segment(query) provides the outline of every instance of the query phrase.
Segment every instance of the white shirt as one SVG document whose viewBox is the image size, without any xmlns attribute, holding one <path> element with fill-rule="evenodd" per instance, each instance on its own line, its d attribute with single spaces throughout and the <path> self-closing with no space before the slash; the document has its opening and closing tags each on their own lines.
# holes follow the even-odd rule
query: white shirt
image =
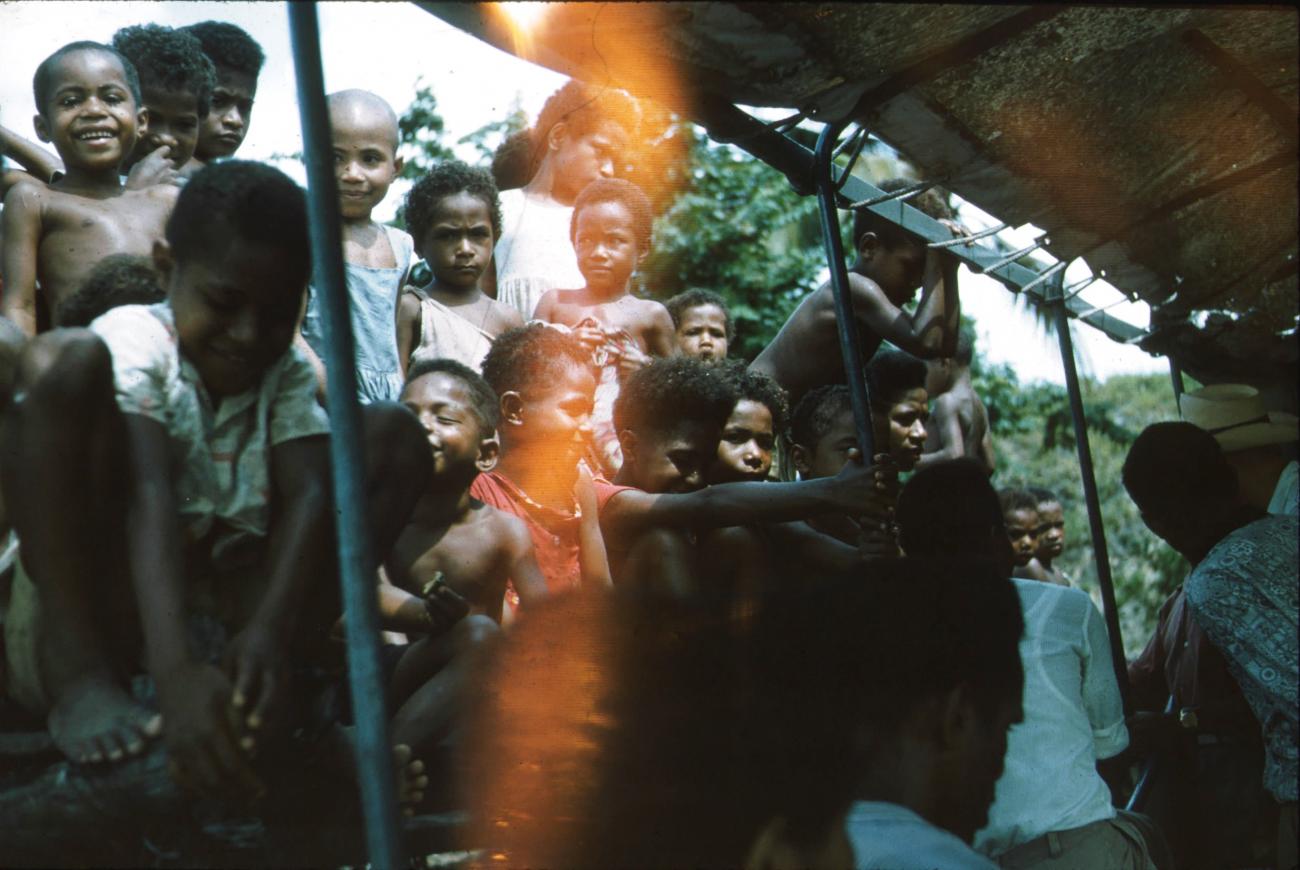
<svg viewBox="0 0 1300 870">
<path fill-rule="evenodd" d="M 907 807 L 885 802 L 858 801 L 851 806 L 846 822 L 846 828 L 853 848 L 855 868 L 859 870 L 996 870 L 996 865 L 973 850 L 956 836 L 931 824 Z"/>
<path fill-rule="evenodd" d="M 547 197 L 529 196 L 521 188 L 500 193 L 502 224 L 501 236 L 494 249 L 494 259 L 497 271 L 497 300 L 519 311 L 525 321 L 530 320 L 542 296 L 550 289 L 576 289 L 585 286 L 585 280 L 578 268 L 576 255 L 570 237 L 570 226 L 573 209 Z"/>
<path fill-rule="evenodd" d="M 1293 460 L 1286 465 L 1279 476 L 1274 492 L 1268 507 L 1268 513 L 1273 514 L 1296 516 L 1300 514 L 1300 462 Z"/>
<path fill-rule="evenodd" d="M 1104 619 L 1090 598 L 1080 590 L 1029 580 L 1014 579 L 1026 628 L 1019 648 L 1026 676 L 1023 697 L 1024 720 L 1010 729 L 1004 773 L 998 782 L 987 826 L 975 835 L 974 846 L 984 854 L 997 855 L 1051 831 L 1068 830 L 1115 816 L 1109 789 L 1096 771 L 1096 761 L 1114 756 L 1129 745 Z"/>
</svg>

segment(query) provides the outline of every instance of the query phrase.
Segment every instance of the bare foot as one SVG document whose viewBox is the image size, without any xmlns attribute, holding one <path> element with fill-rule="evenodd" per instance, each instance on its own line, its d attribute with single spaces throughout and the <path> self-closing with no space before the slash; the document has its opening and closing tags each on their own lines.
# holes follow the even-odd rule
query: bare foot
<svg viewBox="0 0 1300 870">
<path fill-rule="evenodd" d="M 424 799 L 424 790 L 428 784 L 428 777 L 424 774 L 425 766 L 421 760 L 413 759 L 411 748 L 404 744 L 398 744 L 392 749 L 395 766 L 395 774 L 398 792 L 398 802 L 404 816 L 414 816 L 414 806 Z"/>
<path fill-rule="evenodd" d="M 114 762 L 142 753 L 147 741 L 161 735 L 161 717 L 139 705 L 122 688 L 102 678 L 86 678 L 67 687 L 49 714 L 47 724 L 52 738 L 60 750 L 71 760 L 84 763 Z"/>
</svg>

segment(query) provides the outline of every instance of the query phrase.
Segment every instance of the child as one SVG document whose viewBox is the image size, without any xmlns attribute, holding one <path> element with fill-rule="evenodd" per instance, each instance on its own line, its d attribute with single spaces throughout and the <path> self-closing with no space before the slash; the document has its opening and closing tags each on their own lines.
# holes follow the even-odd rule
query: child
<svg viewBox="0 0 1300 870">
<path fill-rule="evenodd" d="M 534 126 L 507 139 L 493 157 L 492 172 L 502 193 L 503 224 L 492 268 L 485 275 L 484 292 L 517 310 L 525 320 L 539 317 L 534 312 L 544 292 L 581 286 L 583 278 L 571 245 L 571 221 L 576 198 L 592 181 L 613 177 L 619 158 L 637 138 L 641 116 L 640 106 L 626 92 L 603 85 L 591 85 L 572 79 L 546 101 Z"/>
<path fill-rule="evenodd" d="M 30 336 L 49 327 L 62 302 L 80 286 L 93 266 L 113 252 L 149 256 L 175 201 L 176 187 L 160 184 L 141 190 L 124 190 L 118 171 L 129 157 L 149 113 L 140 102 L 140 87 L 133 65 L 116 50 L 94 42 L 75 42 L 62 47 L 39 65 L 32 84 L 39 113 L 34 120 L 38 138 L 55 146 L 67 174 L 49 185 L 36 181 L 20 181 L 6 194 L 3 213 L 3 290 L 0 299 L 0 311 Z"/>
<path fill-rule="evenodd" d="M 737 399 L 723 428 L 716 455 L 708 474 L 710 484 L 749 480 L 754 481 L 767 480 L 771 470 L 777 432 L 784 432 L 787 423 L 788 406 L 784 392 L 770 377 L 746 369 L 742 364 L 726 366 L 725 373 L 734 386 Z"/>
<path fill-rule="evenodd" d="M 867 209 L 855 213 L 853 233 L 857 258 L 848 274 L 850 295 L 864 359 L 869 361 L 883 339 L 922 359 L 954 353 L 960 314 L 955 257 L 941 249 L 928 249 L 921 239 Z M 824 384 L 844 382 L 843 361 L 839 347 L 833 296 L 828 282 L 803 300 L 773 340 L 752 363 L 752 367 L 774 378 L 789 392 L 790 401 L 796 404 L 808 390 Z M 938 194 L 931 191 L 913 198 L 909 204 L 945 224 L 956 234 L 963 233 Z M 914 315 L 902 309 L 919 285 L 924 289 Z M 897 190 L 910 182 L 893 178 L 880 184 L 887 191 Z"/>
<path fill-rule="evenodd" d="M 198 140 L 200 125 L 209 114 L 211 97 L 216 80 L 214 68 L 197 39 L 185 31 L 154 24 L 124 27 L 113 35 L 113 47 L 130 60 L 138 72 L 144 105 L 149 114 L 147 127 L 123 169 L 129 169 L 155 152 L 166 160 L 167 174 L 165 180 L 174 180 L 174 173 L 186 166 L 193 156 Z"/>
<path fill-rule="evenodd" d="M 646 364 L 651 356 L 662 357 L 674 354 L 672 320 L 665 307 L 657 301 L 638 299 L 630 294 L 632 275 L 650 251 L 652 217 L 649 201 L 637 186 L 621 179 L 600 179 L 583 190 L 574 203 L 571 238 L 586 285 L 579 290 L 550 290 L 540 299 L 534 316 L 539 320 L 555 323 L 572 330 L 577 340 L 589 349 L 600 372 L 592 421 L 599 465 L 610 475 L 617 472 L 621 459 L 617 437 L 611 422 L 613 405 L 621 376 Z"/>
<path fill-rule="evenodd" d="M 922 456 L 927 434 L 926 424 L 929 418 L 927 393 L 925 387 L 927 372 L 925 364 L 911 355 L 900 351 L 884 350 L 874 356 L 865 369 L 871 405 L 874 440 L 877 452 L 887 453 L 902 472 L 913 471 Z"/>
<path fill-rule="evenodd" d="M 115 254 L 104 258 L 93 268 L 80 288 L 61 305 L 57 318 L 64 327 L 87 327 L 100 315 L 114 308 L 125 305 L 148 305 L 164 301 L 166 296 L 151 258 L 124 254 Z"/>
<path fill-rule="evenodd" d="M 734 327 L 730 313 L 722 297 L 710 291 L 699 289 L 693 289 L 677 294 L 665 303 L 673 322 L 678 353 L 710 362 L 727 359 L 729 345 L 734 337 Z"/>
<path fill-rule="evenodd" d="M 962 329 L 959 335 L 955 356 L 932 358 L 926 361 L 928 371 L 926 390 L 932 402 L 932 425 L 928 427 L 926 451 L 917 465 L 921 468 L 949 459 L 971 457 L 982 463 L 991 476 L 995 463 L 990 424 L 986 408 L 972 387 L 970 370 L 973 354 L 973 338 L 968 329 Z"/>
<path fill-rule="evenodd" d="M 374 94 L 359 90 L 346 90 L 328 96 L 342 222 L 345 265 L 355 347 L 355 367 L 360 401 L 365 402 L 396 400 L 402 389 L 402 377 L 393 325 L 399 292 L 406 282 L 413 246 L 411 235 L 373 220 L 371 215 L 402 168 L 403 160 L 397 156 L 398 138 L 397 116 L 386 102 Z M 318 292 L 312 288 L 301 332 L 309 348 L 327 368 L 331 362 L 326 355 L 323 323 Z"/>
<path fill-rule="evenodd" d="M 860 448 L 848 388 L 842 384 L 820 386 L 808 392 L 795 408 L 790 427 L 790 458 L 801 480 L 813 480 L 838 474 Z M 807 525 L 817 531 L 849 545 L 855 544 L 861 534 L 860 526 L 849 515 L 825 515 L 807 518 Z"/>
<path fill-rule="evenodd" d="M 1064 524 L 1063 507 L 1059 499 L 1049 490 L 1038 487 L 1028 487 L 1027 492 L 1036 500 L 1036 510 L 1039 522 L 1036 531 L 1035 557 L 1027 568 L 1036 575 L 1032 578 L 1064 586 L 1072 585 L 1064 573 L 1052 563 L 1062 554 L 1064 546 Z"/>
<path fill-rule="evenodd" d="M 291 668 L 324 645 L 328 628 L 339 615 L 328 461 L 328 420 L 313 398 L 313 372 L 290 344 L 310 268 L 305 194 L 277 169 L 231 160 L 202 170 L 182 191 L 154 260 L 168 290 L 166 304 L 117 308 L 95 321 L 91 330 L 59 330 L 29 343 L 23 362 L 26 394 L 9 412 L 2 479 L 22 541 L 27 606 L 22 632 L 7 624 L 10 672 L 22 675 L 20 698 L 32 709 L 47 711 L 52 738 L 75 761 L 102 762 L 142 751 L 145 740 L 162 732 L 177 783 L 204 791 L 255 792 L 260 786 L 245 753 L 271 742 L 284 718 Z M 391 406 L 364 409 L 367 515 L 379 558 L 390 548 L 427 479 L 430 458 L 420 427 L 407 411 Z M 156 687 L 161 719 L 129 694 L 124 679 L 146 667 Z"/>
<path fill-rule="evenodd" d="M 406 220 L 418 252 L 434 273 L 430 285 L 420 288 L 407 285 L 399 301 L 397 317 L 398 358 L 404 372 L 414 362 L 427 359 L 451 358 L 477 371 L 497 335 L 524 324 L 517 310 L 485 295 L 480 288 L 481 277 L 491 264 L 494 240 L 499 233 L 501 216 L 496 186 L 489 173 L 454 160 L 437 165 L 413 186 L 406 200 Z"/>
<path fill-rule="evenodd" d="M 1036 579 L 1025 572 L 1034 557 L 1037 542 L 1036 538 L 1039 521 L 1037 510 L 1037 499 L 1024 490 L 1012 487 L 1000 489 L 998 495 L 1003 514 L 1005 528 L 1012 547 L 1016 570 L 1012 575 Z"/>
<path fill-rule="evenodd" d="M 189 175 L 214 159 L 233 157 L 247 135 L 257 88 L 257 82 L 265 57 L 262 47 L 241 28 L 228 22 L 205 21 L 181 28 L 198 40 L 204 52 L 214 66 L 216 78 L 212 93 L 210 110 L 201 126 L 193 157 L 183 170 Z"/>
</svg>

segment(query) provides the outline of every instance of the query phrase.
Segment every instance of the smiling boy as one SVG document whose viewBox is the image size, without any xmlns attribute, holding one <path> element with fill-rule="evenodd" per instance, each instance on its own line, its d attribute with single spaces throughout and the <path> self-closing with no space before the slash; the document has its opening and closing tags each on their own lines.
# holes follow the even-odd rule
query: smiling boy
<svg viewBox="0 0 1300 870">
<path fill-rule="evenodd" d="M 18 183 L 6 194 L 3 213 L 3 293 L 0 297 L 0 311 L 30 336 L 50 326 L 60 304 L 77 289 L 98 260 L 113 253 L 150 255 L 174 203 L 177 189 L 164 184 L 137 191 L 123 189 L 119 171 L 130 155 L 149 113 L 141 103 L 139 82 L 131 62 L 109 46 L 91 42 L 74 42 L 61 48 L 40 64 L 32 82 L 38 113 L 33 120 L 39 139 L 54 144 L 67 174 L 48 185 L 31 180 Z"/>
</svg>

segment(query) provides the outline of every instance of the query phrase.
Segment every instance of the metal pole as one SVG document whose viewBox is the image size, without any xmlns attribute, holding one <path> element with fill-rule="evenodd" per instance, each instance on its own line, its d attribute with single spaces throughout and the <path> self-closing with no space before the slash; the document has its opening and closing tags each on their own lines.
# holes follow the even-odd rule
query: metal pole
<svg viewBox="0 0 1300 870">
<path fill-rule="evenodd" d="M 825 126 L 819 135 L 816 147 L 814 172 L 822 229 L 830 273 L 830 282 L 835 305 L 838 335 L 858 438 L 865 462 L 869 464 L 874 454 L 874 443 L 869 399 L 857 329 L 853 311 L 836 203 L 836 187 L 832 174 L 834 144 L 846 123 L 836 122 Z"/>
<path fill-rule="evenodd" d="M 1181 407 L 1181 397 L 1185 391 L 1185 386 L 1183 380 L 1182 372 L 1180 367 L 1173 357 L 1169 357 L 1169 366 L 1171 379 L 1176 405 Z"/>
<path fill-rule="evenodd" d="M 370 864 L 382 870 L 394 870 L 402 864 L 397 823 L 396 790 L 380 659 L 380 631 L 373 560 L 364 511 L 362 426 L 353 361 L 354 345 L 342 257 L 342 240 L 330 126 L 325 97 L 316 2 L 287 3 L 308 182 L 308 202 L 313 262 L 313 285 L 320 296 L 327 361 L 327 388 L 332 430 L 330 451 L 351 692 L 356 738 L 356 757 Z"/>
<path fill-rule="evenodd" d="M 1084 411 L 1070 332 L 1070 322 L 1063 299 L 1063 284 L 1064 274 L 1062 270 L 1049 285 L 1048 298 L 1055 315 L 1062 362 L 1065 373 L 1081 473 L 1102 598 L 1104 615 L 1107 624 L 1113 663 L 1125 713 L 1130 712 L 1127 662 L 1123 648 L 1116 602 L 1091 453 L 1088 438 Z"/>
</svg>

